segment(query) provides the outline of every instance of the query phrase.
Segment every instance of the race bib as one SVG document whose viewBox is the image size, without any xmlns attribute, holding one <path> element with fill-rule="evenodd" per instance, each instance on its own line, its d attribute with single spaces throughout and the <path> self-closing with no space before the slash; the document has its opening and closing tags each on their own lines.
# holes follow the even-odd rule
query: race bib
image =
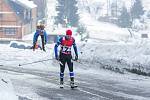
<svg viewBox="0 0 150 100">
<path fill-rule="evenodd" d="M 66 46 L 62 46 L 62 52 L 69 53 L 67 52 L 71 52 L 71 47 Z"/>
</svg>

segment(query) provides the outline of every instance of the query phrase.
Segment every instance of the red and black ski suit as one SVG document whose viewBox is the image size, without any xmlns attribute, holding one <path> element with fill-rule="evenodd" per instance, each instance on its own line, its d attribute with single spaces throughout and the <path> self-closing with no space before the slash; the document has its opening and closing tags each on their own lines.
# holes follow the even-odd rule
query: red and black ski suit
<svg viewBox="0 0 150 100">
<path fill-rule="evenodd" d="M 72 37 L 68 39 L 66 37 L 65 35 L 65 37 L 61 37 L 56 44 L 54 48 L 55 50 L 55 58 L 61 62 L 63 64 L 60 64 L 60 81 L 63 81 L 64 76 L 65 64 L 67 63 L 70 73 L 70 77 L 71 81 L 74 81 L 74 77 L 73 66 L 73 62 L 71 61 L 72 59 L 71 51 L 71 47 L 73 46 L 75 53 L 76 56 L 75 57 L 76 61 L 78 59 L 78 55 L 77 48 L 75 41 L 76 40 Z M 58 49 L 57 49 L 60 44 L 61 46 L 61 48 L 59 53 L 60 53 L 58 57 Z"/>
</svg>

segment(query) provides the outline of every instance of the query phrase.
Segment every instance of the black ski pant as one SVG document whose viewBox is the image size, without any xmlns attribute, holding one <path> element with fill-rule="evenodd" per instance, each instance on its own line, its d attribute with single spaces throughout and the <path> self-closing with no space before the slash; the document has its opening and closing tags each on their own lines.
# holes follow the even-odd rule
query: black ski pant
<svg viewBox="0 0 150 100">
<path fill-rule="evenodd" d="M 44 39 L 44 35 L 39 35 L 41 36 L 42 44 L 42 50 L 45 51 L 45 46 Z M 38 38 L 37 36 L 36 41 L 33 46 L 33 49 L 35 49 L 35 46 L 38 39 Z"/>
<path fill-rule="evenodd" d="M 74 77 L 73 66 L 73 62 L 71 61 L 72 57 L 72 55 L 70 54 L 66 54 L 60 53 L 60 62 L 63 64 L 60 64 L 60 81 L 63 81 L 64 74 L 65 68 L 65 64 L 67 63 L 69 69 L 70 75 L 71 82 L 72 80 L 74 83 Z"/>
<path fill-rule="evenodd" d="M 45 46 L 44 39 L 44 35 L 41 35 L 42 44 L 42 48 L 44 52 L 45 50 Z"/>
</svg>

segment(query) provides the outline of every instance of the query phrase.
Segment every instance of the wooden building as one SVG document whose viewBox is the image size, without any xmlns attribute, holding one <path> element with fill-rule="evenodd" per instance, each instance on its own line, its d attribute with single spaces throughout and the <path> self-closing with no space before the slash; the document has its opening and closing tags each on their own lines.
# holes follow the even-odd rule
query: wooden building
<svg viewBox="0 0 150 100">
<path fill-rule="evenodd" d="M 13 39 L 17 40 L 22 39 L 22 38 L 24 35 L 32 33 L 36 29 L 37 17 L 37 5 L 32 2 L 34 1 L 24 0 L 0 0 L 0 39 Z"/>
</svg>

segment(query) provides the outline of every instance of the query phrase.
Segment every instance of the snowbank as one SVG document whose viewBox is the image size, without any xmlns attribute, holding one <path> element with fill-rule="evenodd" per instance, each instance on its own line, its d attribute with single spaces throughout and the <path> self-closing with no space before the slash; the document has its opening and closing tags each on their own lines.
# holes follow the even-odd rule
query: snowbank
<svg viewBox="0 0 150 100">
<path fill-rule="evenodd" d="M 32 47 L 32 45 L 24 42 L 12 41 L 10 43 L 10 47 L 21 49 L 31 49 Z"/>
<path fill-rule="evenodd" d="M 80 56 L 81 60 L 82 60 L 87 63 L 92 64 L 91 68 L 92 67 L 102 68 L 102 67 L 107 69 L 114 70 L 124 71 L 126 69 L 133 70 L 131 69 L 136 69 L 143 72 L 147 73 L 149 76 L 150 70 L 149 66 L 150 62 L 150 42 L 149 40 L 145 40 L 141 39 L 142 40 L 137 40 L 130 42 L 127 43 L 123 42 L 112 42 L 104 43 L 101 41 L 97 42 L 90 38 L 86 44 L 82 44 L 80 48 L 81 48 L 82 53 Z"/>
</svg>

